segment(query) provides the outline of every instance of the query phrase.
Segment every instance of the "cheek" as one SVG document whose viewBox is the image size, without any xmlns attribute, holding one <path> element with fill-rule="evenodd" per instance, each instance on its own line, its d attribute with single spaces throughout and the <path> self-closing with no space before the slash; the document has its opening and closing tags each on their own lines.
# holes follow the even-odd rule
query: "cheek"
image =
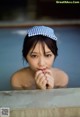
<svg viewBox="0 0 80 117">
<path fill-rule="evenodd" d="M 32 66 L 36 66 L 37 62 L 33 61 L 32 61 L 28 63 Z"/>
<path fill-rule="evenodd" d="M 54 65 L 53 64 L 53 62 L 51 61 L 47 64 L 50 66 Z"/>
<path fill-rule="evenodd" d="M 30 66 L 36 66 L 37 62 L 38 61 L 33 60 L 35 59 L 27 58 L 27 60 Z"/>
<path fill-rule="evenodd" d="M 30 61 L 29 59 L 28 63 L 30 68 L 35 72 L 37 71 L 36 67 L 37 69 L 37 62 L 35 61 L 30 60 L 32 61 Z"/>
<path fill-rule="evenodd" d="M 47 62 L 49 66 L 52 66 L 54 62 L 54 58 L 51 59 Z"/>
</svg>

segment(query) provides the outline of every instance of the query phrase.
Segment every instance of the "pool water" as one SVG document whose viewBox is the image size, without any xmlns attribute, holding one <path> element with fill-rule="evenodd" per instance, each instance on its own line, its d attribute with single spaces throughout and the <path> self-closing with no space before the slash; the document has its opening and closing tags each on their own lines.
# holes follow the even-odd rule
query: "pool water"
<svg viewBox="0 0 80 117">
<path fill-rule="evenodd" d="M 3 28 L 5 29 L 0 29 L 0 90 L 11 90 L 10 82 L 10 78 L 13 73 L 19 69 L 27 66 L 28 65 L 24 60 L 23 62 L 22 51 L 23 42 L 25 35 L 26 29 L 24 28 Z M 57 67 L 65 71 L 69 76 L 69 82 L 68 87 L 79 87 L 80 85 L 80 28 L 78 27 L 54 27 L 54 29 L 55 33 L 58 38 L 58 40 L 57 42 L 59 51 L 58 52 L 58 56 L 55 61 L 54 66 L 55 67 Z"/>
</svg>

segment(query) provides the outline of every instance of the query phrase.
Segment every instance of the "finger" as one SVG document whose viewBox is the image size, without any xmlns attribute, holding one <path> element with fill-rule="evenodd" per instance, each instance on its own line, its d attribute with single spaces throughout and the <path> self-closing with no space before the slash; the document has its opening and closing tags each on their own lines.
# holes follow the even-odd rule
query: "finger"
<svg viewBox="0 0 80 117">
<path fill-rule="evenodd" d="M 54 86 L 54 78 L 52 77 L 48 74 L 46 76 L 48 87 L 49 88 L 53 88 Z"/>
<path fill-rule="evenodd" d="M 45 85 L 46 85 L 47 81 L 44 76 L 42 79 L 41 77 L 40 84 Z"/>
<path fill-rule="evenodd" d="M 44 75 L 46 76 L 46 80 L 49 81 L 50 80 L 54 81 L 54 77 L 53 77 L 48 74 Z"/>
<path fill-rule="evenodd" d="M 45 79 L 42 83 L 42 86 L 46 88 L 47 81 Z"/>
<path fill-rule="evenodd" d="M 40 87 L 42 89 L 46 89 L 46 85 L 47 81 L 46 81 L 45 77 L 39 77 L 36 81 L 36 82 L 39 88 Z"/>
<path fill-rule="evenodd" d="M 42 71 L 40 70 L 36 72 L 35 76 L 35 80 L 38 78 L 41 73 L 42 75 Z"/>
<path fill-rule="evenodd" d="M 45 76 L 42 74 L 40 74 L 39 78 L 38 76 L 36 80 L 39 85 L 42 81 L 46 80 L 45 79 Z"/>
<path fill-rule="evenodd" d="M 52 74 L 52 70 L 50 69 L 46 69 L 45 72 L 46 73 L 50 74 L 51 76 Z"/>
</svg>

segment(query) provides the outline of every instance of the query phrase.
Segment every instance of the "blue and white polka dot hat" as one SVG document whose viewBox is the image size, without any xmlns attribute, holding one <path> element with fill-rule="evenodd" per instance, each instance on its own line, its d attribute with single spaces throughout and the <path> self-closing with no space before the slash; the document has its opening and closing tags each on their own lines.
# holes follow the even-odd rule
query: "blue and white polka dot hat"
<svg viewBox="0 0 80 117">
<path fill-rule="evenodd" d="M 33 36 L 40 35 L 46 36 L 54 40 L 57 40 L 57 38 L 54 33 L 54 30 L 52 28 L 45 26 L 35 26 L 33 27 L 28 29 L 27 32 L 27 33 L 29 37 Z"/>
</svg>

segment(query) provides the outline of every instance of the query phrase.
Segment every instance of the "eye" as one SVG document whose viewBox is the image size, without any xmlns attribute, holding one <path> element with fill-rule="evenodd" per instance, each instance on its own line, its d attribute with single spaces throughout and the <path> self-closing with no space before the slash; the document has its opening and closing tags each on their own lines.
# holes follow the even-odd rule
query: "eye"
<svg viewBox="0 0 80 117">
<path fill-rule="evenodd" d="M 37 58 L 39 56 L 35 55 L 31 55 L 32 58 Z"/>
<path fill-rule="evenodd" d="M 49 57 L 53 56 L 51 55 L 53 54 L 47 54 L 44 56 Z"/>
</svg>

